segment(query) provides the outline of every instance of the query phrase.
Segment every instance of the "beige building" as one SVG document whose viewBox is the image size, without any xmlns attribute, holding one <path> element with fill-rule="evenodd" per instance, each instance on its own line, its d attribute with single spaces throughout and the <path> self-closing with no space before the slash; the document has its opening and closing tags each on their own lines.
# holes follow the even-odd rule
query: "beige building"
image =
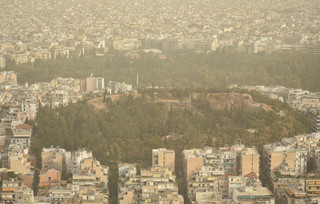
<svg viewBox="0 0 320 204">
<path fill-rule="evenodd" d="M 259 167 L 260 161 L 259 163 L 260 156 L 258 152 L 255 147 L 251 148 L 247 148 L 242 152 L 241 157 L 241 175 L 244 176 L 245 176 L 251 173 L 255 173 L 258 177 L 259 175 Z"/>
<path fill-rule="evenodd" d="M 225 173 L 224 171 L 219 169 L 219 168 L 208 166 L 204 166 L 199 169 L 195 171 L 193 176 L 188 182 L 187 188 L 188 196 L 189 201 L 198 203 L 208 202 L 212 200 L 213 199 L 222 199 L 227 197 L 227 185 L 228 181 L 225 177 Z"/>
<path fill-rule="evenodd" d="M 91 92 L 95 90 L 96 90 L 96 78 L 91 76 L 92 77 L 87 77 L 86 80 L 86 92 Z"/>
<path fill-rule="evenodd" d="M 54 204 L 63 203 L 74 203 L 74 199 L 75 195 L 70 188 L 66 188 L 56 187 L 54 188 L 50 188 L 49 193 L 50 203 Z"/>
<path fill-rule="evenodd" d="M 178 187 L 176 183 L 175 184 L 176 177 L 170 169 L 165 167 L 152 167 L 151 171 L 147 170 L 141 170 L 141 178 L 142 200 L 143 203 L 161 203 L 165 204 L 166 203 L 183 204 L 184 200 L 182 196 L 178 194 Z"/>
<path fill-rule="evenodd" d="M 164 149 L 165 148 L 161 148 L 159 149 L 153 149 L 152 152 L 152 167 L 158 167 L 156 166 L 162 167 L 166 167 L 172 170 L 173 172 L 175 169 L 175 154 L 174 150 Z"/>
<path fill-rule="evenodd" d="M 40 175 L 40 181 L 39 185 L 40 187 L 53 186 L 58 186 L 60 185 L 61 177 L 61 172 L 56 164 L 48 164 L 46 167 L 41 170 Z"/>
<path fill-rule="evenodd" d="M 97 189 L 93 187 L 83 187 L 85 186 L 81 187 L 79 192 L 79 196 L 77 197 L 81 198 L 76 200 L 80 202 L 76 202 L 76 203 L 89 204 L 93 204 L 91 203 L 98 204 L 103 204 L 108 203 L 108 200 L 106 195 L 101 193 L 102 192 L 97 191 Z"/>
<path fill-rule="evenodd" d="M 81 172 L 83 173 L 87 173 L 89 172 L 95 174 L 96 177 L 99 178 L 100 182 L 108 183 L 108 172 L 109 170 L 107 166 L 100 165 L 100 162 L 95 159 L 91 157 L 92 158 L 87 158 L 82 160 L 80 164 L 81 168 Z"/>
<path fill-rule="evenodd" d="M 22 125 L 18 125 L 13 131 L 13 136 L 10 141 L 12 145 L 16 145 L 23 148 L 29 148 L 31 144 L 32 130 L 32 126 L 31 126 L 27 124 L 20 124 Z"/>
<path fill-rule="evenodd" d="M 244 190 L 235 190 L 233 194 L 233 199 L 236 203 L 247 204 L 256 203 L 271 204 L 275 204 L 275 200 L 270 190 L 265 187 L 260 187 L 246 186 Z"/>
<path fill-rule="evenodd" d="M 12 179 L 14 180 L 3 180 L 2 183 L 2 193 L 1 197 L 3 202 L 6 203 L 26 203 L 24 204 L 31 203 L 29 204 L 33 203 L 34 199 L 33 190 L 25 186 L 21 180 L 16 180 Z"/>
<path fill-rule="evenodd" d="M 183 150 L 183 154 L 184 174 L 187 180 L 190 180 L 194 174 L 196 170 L 197 170 L 204 166 L 204 160 L 200 153 L 200 150 L 198 149 L 193 149 L 189 150 Z"/>
<path fill-rule="evenodd" d="M 58 148 L 49 147 L 51 148 L 43 148 L 41 155 L 42 159 L 42 167 L 46 167 L 48 165 L 46 164 L 51 164 L 53 163 L 57 165 L 61 173 L 63 168 L 66 151 L 63 149 L 56 147 Z"/>
<path fill-rule="evenodd" d="M 12 55 L 12 59 L 17 63 L 15 64 L 23 64 L 28 62 L 29 60 L 29 55 L 26 53 L 22 54 L 17 54 L 13 56 Z"/>
<path fill-rule="evenodd" d="M 60 185 L 61 178 L 63 173 L 66 169 L 65 160 L 66 152 L 64 149 L 57 147 L 58 148 L 51 147 L 49 148 L 43 148 L 41 155 L 42 157 L 42 168 L 40 172 L 40 187 L 45 186 Z"/>
<path fill-rule="evenodd" d="M 28 150 L 26 149 L 14 149 L 8 152 L 8 158 L 9 168 L 15 172 L 19 174 L 28 174 L 32 173 L 31 164 L 30 160 L 29 162 Z"/>
<path fill-rule="evenodd" d="M 269 176 L 269 184 L 274 190 L 275 194 L 283 193 L 286 188 L 287 184 L 295 180 L 297 178 L 306 176 L 307 166 L 308 142 L 306 142 L 306 136 L 301 136 L 303 137 L 284 138 L 278 143 L 269 144 L 263 146 L 262 169 L 262 174 Z M 310 141 L 312 141 L 312 136 Z"/>
<path fill-rule="evenodd" d="M 15 72 L 11 71 L 2 71 L 4 72 L 0 72 L 0 84 L 4 83 L 10 85 L 16 85 L 17 83 L 17 74 Z"/>
<path fill-rule="evenodd" d="M 307 194 L 305 191 L 304 186 L 305 185 L 303 181 L 303 183 L 294 182 L 290 184 L 287 185 L 284 195 L 284 202 L 288 204 L 293 204 L 308 203 L 312 203 L 307 198 L 308 195 Z"/>
<path fill-rule="evenodd" d="M 122 195 L 120 196 L 123 196 L 119 199 L 119 203 L 122 204 L 127 204 L 134 203 L 134 192 L 133 190 L 129 190 Z"/>
<path fill-rule="evenodd" d="M 113 46 L 115 50 L 123 50 L 124 48 L 123 43 L 124 45 L 124 42 L 122 38 L 119 36 L 117 36 L 113 38 Z"/>
<path fill-rule="evenodd" d="M 81 81 L 81 85 L 82 91 L 88 92 L 92 92 L 98 90 L 103 90 L 105 87 L 104 78 L 98 77 L 93 77 L 93 74 L 91 74 L 91 76 L 86 78 L 84 81 Z"/>
<path fill-rule="evenodd" d="M 263 157 L 264 163 L 263 167 L 268 170 L 268 175 L 271 175 L 271 172 L 273 172 L 280 167 L 283 162 L 287 163 L 287 164 L 290 169 L 294 169 L 295 165 L 295 152 L 288 149 L 287 147 L 283 146 L 279 146 L 265 145 L 263 151 Z"/>
</svg>

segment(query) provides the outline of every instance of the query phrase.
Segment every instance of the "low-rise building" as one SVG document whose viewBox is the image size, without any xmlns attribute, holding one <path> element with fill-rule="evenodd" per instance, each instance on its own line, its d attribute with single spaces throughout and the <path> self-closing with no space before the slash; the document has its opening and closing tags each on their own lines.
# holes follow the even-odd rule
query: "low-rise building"
<svg viewBox="0 0 320 204">
<path fill-rule="evenodd" d="M 21 124 L 23 125 L 18 125 L 13 131 L 13 136 L 11 140 L 11 144 L 14 145 L 16 145 L 22 148 L 29 148 L 31 144 L 32 128 L 33 127 L 27 124 Z"/>
<path fill-rule="evenodd" d="M 81 170 L 81 163 L 84 159 L 91 158 L 92 158 L 92 152 L 88 151 L 84 148 L 81 148 L 74 152 L 66 152 L 66 162 L 68 169 L 68 173 L 70 173 L 75 174 L 80 172 Z"/>
<path fill-rule="evenodd" d="M 172 199 L 171 202 L 176 204 L 180 204 L 184 203 L 184 199 L 181 195 L 177 195 L 178 193 L 178 188 L 175 182 L 176 177 L 170 169 L 165 167 L 154 167 L 150 170 L 141 170 L 141 180 L 142 198 L 142 202 L 149 203 L 166 203 L 169 197 Z"/>
<path fill-rule="evenodd" d="M 31 161 L 29 158 L 28 149 L 12 148 L 12 149 L 8 151 L 8 160 L 9 168 L 18 174 L 30 174 L 33 172 L 33 168 L 31 165 Z"/>
<path fill-rule="evenodd" d="M 49 193 L 50 203 L 54 204 L 67 203 L 74 203 L 75 198 L 75 194 L 76 193 L 72 192 L 71 188 L 65 187 L 67 188 L 57 187 L 53 187 L 55 188 L 50 188 Z"/>
<path fill-rule="evenodd" d="M 10 180 L 3 180 L 2 183 L 2 194 L 1 198 L 4 203 L 28 203 L 32 204 L 34 200 L 33 190 L 25 186 L 21 180 L 18 180 L 12 179 Z"/>
<path fill-rule="evenodd" d="M 237 203 L 250 203 L 269 204 L 275 204 L 275 200 L 271 191 L 265 187 L 259 187 L 257 188 L 252 186 L 248 186 L 243 190 L 235 190 L 233 196 L 233 201 L 235 201 Z"/>
<path fill-rule="evenodd" d="M 60 169 L 58 164 L 54 163 L 47 163 L 46 166 L 41 169 L 40 174 L 40 181 L 39 186 L 42 187 L 59 186 L 61 181 L 61 169 Z"/>
</svg>

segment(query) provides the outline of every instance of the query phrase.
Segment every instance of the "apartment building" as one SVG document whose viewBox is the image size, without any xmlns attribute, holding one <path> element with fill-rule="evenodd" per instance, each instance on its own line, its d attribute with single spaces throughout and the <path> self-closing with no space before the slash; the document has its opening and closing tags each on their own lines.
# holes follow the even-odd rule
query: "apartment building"
<svg viewBox="0 0 320 204">
<path fill-rule="evenodd" d="M 105 86 L 104 78 L 100 77 L 93 77 L 93 74 L 91 74 L 91 76 L 86 78 L 85 80 L 82 80 L 81 85 L 82 83 L 81 89 L 82 87 L 82 91 L 88 92 L 92 92 L 98 90 L 102 90 L 106 87 Z"/>
<path fill-rule="evenodd" d="M 235 190 L 233 196 L 233 201 L 235 201 L 237 203 L 249 203 L 268 204 L 275 204 L 275 199 L 269 189 L 264 187 L 259 187 L 249 186 L 242 190 Z"/>
<path fill-rule="evenodd" d="M 220 147 L 221 157 L 221 167 L 225 170 L 225 174 L 232 175 L 237 175 L 236 168 L 236 152 L 230 147 Z"/>
<path fill-rule="evenodd" d="M 92 157 L 91 157 L 83 159 L 80 163 L 80 172 L 83 173 L 89 173 L 94 175 L 101 181 L 99 182 L 104 182 L 106 185 L 108 182 L 108 178 L 109 168 L 106 166 L 101 165 L 99 161 L 98 161 Z"/>
<path fill-rule="evenodd" d="M 50 203 L 52 204 L 69 203 L 73 203 L 75 199 L 75 194 L 76 193 L 72 192 L 71 188 L 65 187 L 66 188 L 58 187 L 53 187 L 55 188 L 50 188 L 49 193 Z"/>
<path fill-rule="evenodd" d="M 195 171 L 194 175 L 192 177 L 188 182 L 187 188 L 188 196 L 189 201 L 193 203 L 194 202 L 198 203 L 211 201 L 213 199 L 218 199 L 227 198 L 227 193 L 228 179 L 225 178 L 225 173 L 224 171 L 219 169 L 219 168 L 207 166 L 204 166 L 199 169 Z"/>
<path fill-rule="evenodd" d="M 161 148 L 159 149 L 153 149 L 152 152 L 152 167 L 158 167 L 156 166 L 162 167 L 166 167 L 172 170 L 173 171 L 175 171 L 175 154 L 174 150 L 164 149 L 166 148 Z"/>
<path fill-rule="evenodd" d="M 31 164 L 31 161 L 29 160 L 28 149 L 24 149 L 16 148 L 17 149 L 12 149 L 8 151 L 8 158 L 9 168 L 15 172 L 15 173 L 22 174 L 31 174 L 33 171 Z"/>
<path fill-rule="evenodd" d="M 120 204 L 133 203 L 142 201 L 141 200 L 142 195 L 141 186 L 141 180 L 139 175 L 137 175 L 137 171 L 136 166 L 135 164 L 131 164 L 125 163 L 123 164 L 119 164 L 119 192 L 118 196 Z"/>
<path fill-rule="evenodd" d="M 251 173 L 255 173 L 259 178 L 260 164 L 260 156 L 256 148 L 254 147 L 252 148 L 247 148 L 242 152 L 241 157 L 241 175 L 244 176 L 245 176 Z"/>
<path fill-rule="evenodd" d="M 63 173 L 66 172 L 66 167 L 65 162 L 66 152 L 64 149 L 60 148 L 59 147 L 55 148 L 52 146 L 49 148 L 43 148 L 41 155 L 42 159 L 42 168 L 40 172 L 40 187 L 45 186 L 60 185 L 61 178 Z"/>
<path fill-rule="evenodd" d="M 16 127 L 13 131 L 13 136 L 11 139 L 11 143 L 12 145 L 16 145 L 22 148 L 29 148 L 31 144 L 32 128 L 33 127 L 27 124 L 23 124 L 16 126 Z"/>
<path fill-rule="evenodd" d="M 283 144 L 273 143 L 275 144 L 264 145 L 263 150 L 263 165 L 262 165 L 264 173 L 266 173 L 271 179 L 271 173 L 275 171 L 276 170 L 280 170 L 281 168 L 279 167 L 283 166 L 282 170 L 291 171 L 293 176 L 302 176 L 306 173 L 307 161 L 307 151 L 304 147 L 300 147 L 298 148 L 294 146 L 290 146 L 293 144 Z"/>
<path fill-rule="evenodd" d="M 178 187 L 175 181 L 176 177 L 170 169 L 166 167 L 152 167 L 151 170 L 141 170 L 141 180 L 142 198 L 142 202 L 147 203 L 166 203 L 170 200 L 171 203 L 179 204 L 183 204 L 184 200 L 182 196 L 178 194 Z"/>
<path fill-rule="evenodd" d="M 309 197 L 320 197 L 320 190 L 319 192 L 320 186 L 320 178 L 315 175 L 309 175 L 306 179 L 306 186 L 305 190 L 306 188 L 306 192 L 308 196 Z"/>
<path fill-rule="evenodd" d="M 0 84 L 12 85 L 16 85 L 17 83 L 17 74 L 13 71 L 2 71 L 4 72 L 0 72 Z"/>
<path fill-rule="evenodd" d="M 189 150 L 183 150 L 183 161 L 184 171 L 184 175 L 187 181 L 191 179 L 195 172 L 197 170 L 204 166 L 204 160 L 201 154 L 201 150 L 197 149 L 193 149 Z"/>
<path fill-rule="evenodd" d="M 65 168 L 65 163 L 66 153 L 65 149 L 63 149 L 58 147 L 54 148 L 52 145 L 50 148 L 43 148 L 42 151 L 41 155 L 42 161 L 42 167 L 46 167 L 48 163 L 49 164 L 56 164 L 62 174 L 62 170 L 66 169 Z"/>
<path fill-rule="evenodd" d="M 308 196 L 305 190 L 305 183 L 303 179 L 303 182 L 296 181 L 289 184 L 288 183 L 285 193 L 283 194 L 284 196 L 283 202 L 290 204 L 301 203 L 309 203 L 307 197 Z"/>
<path fill-rule="evenodd" d="M 28 62 L 29 60 L 29 53 L 20 53 L 18 54 L 12 55 L 12 60 L 14 60 L 18 66 L 18 64 L 23 64 Z"/>
<path fill-rule="evenodd" d="M 32 204 L 34 200 L 33 190 L 25 186 L 21 180 L 9 179 L 11 180 L 3 180 L 2 183 L 2 194 L 1 196 L 2 202 L 7 203 L 26 203 Z"/>
<path fill-rule="evenodd" d="M 311 109 L 308 111 L 310 116 L 311 116 L 312 126 L 312 130 L 315 132 L 320 132 L 320 108 L 315 108 Z"/>
<path fill-rule="evenodd" d="M 68 170 L 68 174 L 69 173 L 75 174 L 81 171 L 81 161 L 88 158 L 92 158 L 92 152 L 86 150 L 88 149 L 85 148 L 81 148 L 74 152 L 66 152 L 66 162 Z"/>
<path fill-rule="evenodd" d="M 40 181 L 39 186 L 42 187 L 46 187 L 59 186 L 61 181 L 62 170 L 58 167 L 60 166 L 55 163 L 54 163 L 48 162 L 50 163 L 46 163 L 45 167 L 42 168 L 40 172 Z"/>
</svg>

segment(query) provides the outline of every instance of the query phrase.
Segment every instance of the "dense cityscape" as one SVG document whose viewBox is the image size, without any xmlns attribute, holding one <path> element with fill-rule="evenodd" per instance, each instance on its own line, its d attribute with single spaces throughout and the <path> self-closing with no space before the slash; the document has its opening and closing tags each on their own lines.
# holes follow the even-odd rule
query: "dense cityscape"
<svg viewBox="0 0 320 204">
<path fill-rule="evenodd" d="M 319 5 L 317 1 L 303 1 L 299 0 L 285 1 L 245 1 L 241 0 L 230 3 L 222 1 L 210 1 L 204 0 L 200 3 L 192 1 L 185 2 L 175 1 L 136 1 L 132 4 L 128 1 L 108 1 L 98 0 L 93 2 L 85 1 L 58 1 L 54 3 L 42 0 L 14 1 L 6 0 L 1 2 L 0 49 L 0 55 L 13 60 L 18 63 L 32 62 L 36 59 L 54 59 L 58 56 L 68 56 L 75 53 L 80 55 L 94 48 L 101 49 L 101 54 L 112 48 L 116 50 L 133 51 L 140 49 L 157 49 L 167 52 L 186 49 L 202 51 L 207 50 L 215 50 L 225 47 L 230 47 L 241 52 L 303 52 L 320 53 L 319 32 Z M 0 57 L 0 66 L 4 67 L 3 63 L 4 57 Z"/>
</svg>

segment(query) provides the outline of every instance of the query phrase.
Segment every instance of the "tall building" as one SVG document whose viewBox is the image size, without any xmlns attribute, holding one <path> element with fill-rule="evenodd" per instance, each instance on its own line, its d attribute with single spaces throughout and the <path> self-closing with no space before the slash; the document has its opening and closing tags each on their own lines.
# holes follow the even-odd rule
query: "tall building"
<svg viewBox="0 0 320 204">
<path fill-rule="evenodd" d="M 86 79 L 81 81 L 80 86 L 81 86 L 81 90 L 87 92 L 92 92 L 98 90 L 103 90 L 105 87 L 104 78 L 100 77 L 93 77 L 92 73 L 91 76 L 86 78 Z"/>
<path fill-rule="evenodd" d="M 223 169 L 224 169 L 226 174 L 231 175 L 236 175 L 236 153 L 232 148 L 228 147 L 220 147 L 221 161 L 221 165 Z"/>
<path fill-rule="evenodd" d="M 190 150 L 183 150 L 183 156 L 184 170 L 184 174 L 187 180 L 190 180 L 194 174 L 196 170 L 197 170 L 204 166 L 204 160 L 199 149 L 192 149 Z"/>
<path fill-rule="evenodd" d="M 100 90 L 104 89 L 104 78 L 99 77 L 97 78 L 96 79 L 96 89 Z"/>
<path fill-rule="evenodd" d="M 91 77 L 87 77 L 86 80 L 86 92 L 91 92 L 96 90 L 96 87 L 97 81 L 95 77 L 89 76 Z"/>
<path fill-rule="evenodd" d="M 160 167 L 166 167 L 172 170 L 173 172 L 175 169 L 175 154 L 174 150 L 164 149 L 166 148 L 161 148 L 159 149 L 153 149 L 152 152 L 152 166 L 155 167 L 159 166 Z"/>
<path fill-rule="evenodd" d="M 297 177 L 298 176 L 304 176 L 306 172 L 307 164 L 307 149 L 304 147 L 296 147 L 291 143 L 294 141 L 288 141 L 282 140 L 282 143 L 276 143 L 272 144 L 264 145 L 263 150 L 263 163 L 262 167 L 265 174 L 271 178 L 271 174 L 275 172 L 275 171 L 279 171 L 280 173 Z"/>
<path fill-rule="evenodd" d="M 241 175 L 244 176 L 245 176 L 251 173 L 255 173 L 258 177 L 259 175 L 259 162 L 260 156 L 258 152 L 255 147 L 251 148 L 247 148 L 242 152 L 241 159 Z"/>
<path fill-rule="evenodd" d="M 312 109 L 309 111 L 310 117 L 311 115 L 312 126 L 312 130 L 315 132 L 320 132 L 320 110 L 319 108 L 317 109 Z"/>
</svg>

